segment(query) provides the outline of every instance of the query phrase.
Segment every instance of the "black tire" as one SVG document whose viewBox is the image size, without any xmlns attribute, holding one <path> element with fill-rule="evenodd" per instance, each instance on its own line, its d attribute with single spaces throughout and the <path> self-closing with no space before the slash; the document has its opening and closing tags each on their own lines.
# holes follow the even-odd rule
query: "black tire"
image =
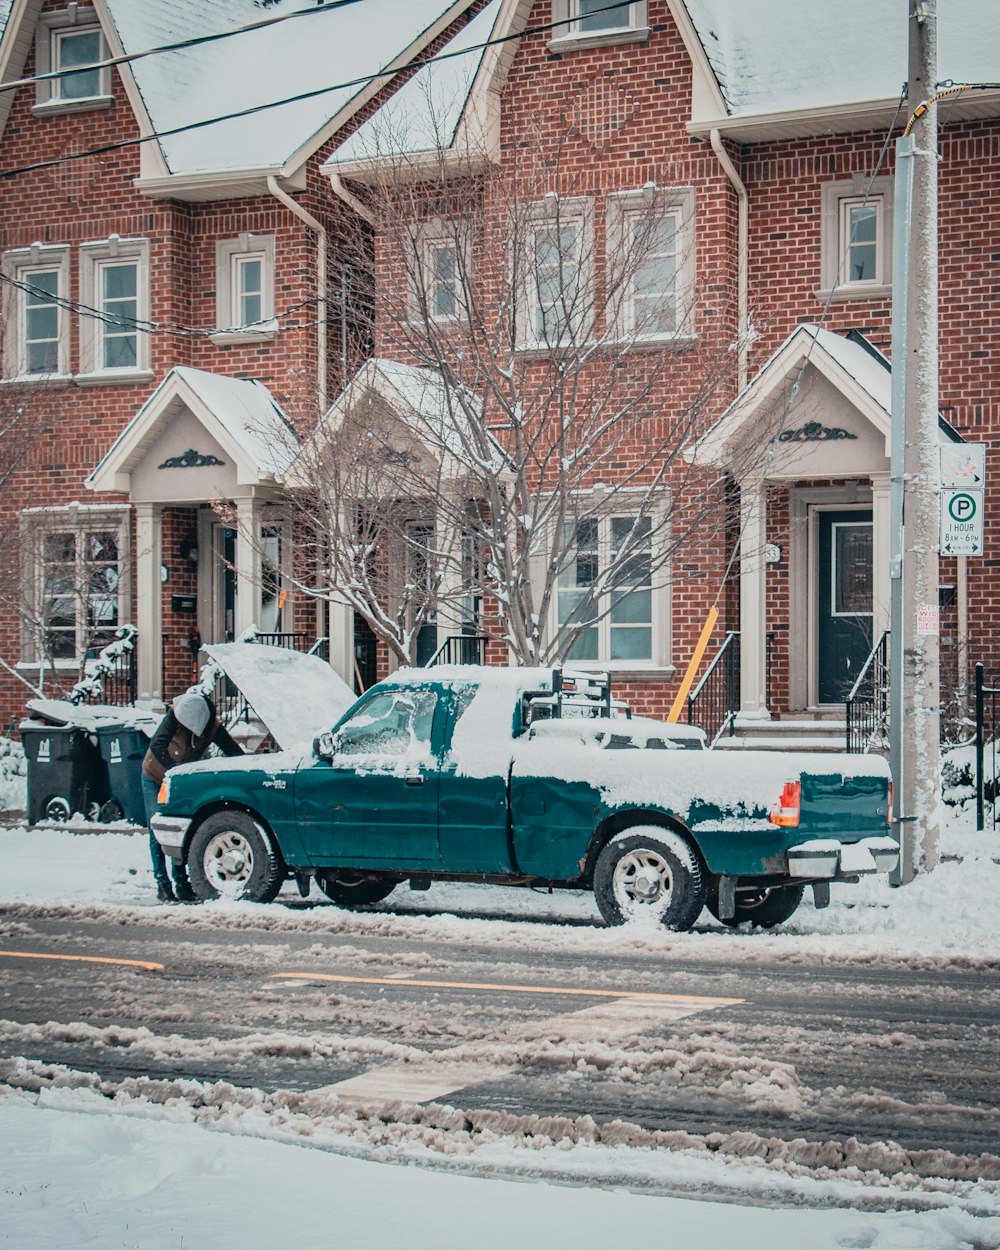
<svg viewBox="0 0 1000 1250">
<path fill-rule="evenodd" d="M 241 811 L 221 811 L 209 816 L 196 830 L 187 851 L 187 869 L 192 889 L 197 898 L 205 901 L 220 897 L 264 903 L 272 901 L 278 893 L 287 873 L 287 869 L 267 830 L 249 814 Z"/>
<path fill-rule="evenodd" d="M 124 819 L 125 814 L 121 803 L 116 799 L 113 798 L 106 801 L 101 807 L 99 813 L 99 818 L 102 823 L 110 824 Z"/>
<path fill-rule="evenodd" d="M 758 928 L 770 929 L 788 920 L 795 913 L 803 898 L 805 886 L 801 884 L 792 886 L 762 887 L 753 892 L 741 891 L 737 893 L 735 916 L 723 920 L 718 914 L 718 889 L 709 889 L 706 905 L 713 916 L 727 927 L 736 927 L 747 922 Z"/>
<path fill-rule="evenodd" d="M 395 889 L 397 882 L 380 876 L 369 876 L 357 871 L 343 870 L 317 873 L 316 879 L 319 887 L 330 900 L 339 905 L 349 907 L 360 906 L 381 901 Z"/>
<path fill-rule="evenodd" d="M 594 875 L 594 893 L 598 908 L 607 925 L 618 925 L 647 914 L 657 918 L 666 928 L 677 931 L 690 930 L 705 904 L 706 889 L 700 864 L 691 846 L 674 831 L 654 826 L 641 826 L 624 831 L 613 838 L 599 853 Z"/>
</svg>

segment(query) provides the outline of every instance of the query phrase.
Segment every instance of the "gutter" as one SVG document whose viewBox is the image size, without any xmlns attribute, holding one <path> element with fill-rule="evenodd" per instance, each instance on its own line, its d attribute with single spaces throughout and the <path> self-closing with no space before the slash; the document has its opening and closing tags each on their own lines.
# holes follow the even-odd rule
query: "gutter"
<svg viewBox="0 0 1000 1250">
<path fill-rule="evenodd" d="M 736 193 L 738 210 L 737 262 L 738 266 L 737 281 L 738 311 L 737 341 L 738 361 L 738 389 L 741 394 L 746 388 L 748 379 L 749 327 L 748 292 L 748 244 L 749 222 L 748 196 L 745 186 L 722 143 L 718 127 L 710 131 L 711 146 Z"/>
<path fill-rule="evenodd" d="M 328 262 L 328 238 L 325 226 L 281 188 L 273 175 L 267 175 L 267 185 L 269 192 L 297 218 L 314 231 L 317 237 L 317 394 L 320 419 L 326 413 L 328 402 L 328 366 L 326 345 L 328 300 L 326 295 Z"/>
</svg>

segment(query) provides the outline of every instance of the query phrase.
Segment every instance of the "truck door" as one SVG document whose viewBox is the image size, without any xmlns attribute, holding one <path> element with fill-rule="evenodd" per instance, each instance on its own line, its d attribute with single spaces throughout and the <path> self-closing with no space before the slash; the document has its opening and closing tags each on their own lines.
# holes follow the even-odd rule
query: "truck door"
<svg viewBox="0 0 1000 1250">
<path fill-rule="evenodd" d="M 372 694 L 336 732 L 333 759 L 316 758 L 298 770 L 295 783 L 295 811 L 304 848 L 311 863 L 324 866 L 409 868 L 438 866 L 439 755 L 445 708 L 436 688 L 403 687 Z"/>
<path fill-rule="evenodd" d="M 455 687 L 450 694 L 449 728 L 442 757 L 439 785 L 440 841 L 443 868 L 453 872 L 509 873 L 514 870 L 510 855 L 508 833 L 508 781 L 511 752 L 510 708 L 501 704 L 494 713 L 489 707 L 478 707 L 470 723 L 463 720 L 478 692 L 478 687 Z"/>
</svg>

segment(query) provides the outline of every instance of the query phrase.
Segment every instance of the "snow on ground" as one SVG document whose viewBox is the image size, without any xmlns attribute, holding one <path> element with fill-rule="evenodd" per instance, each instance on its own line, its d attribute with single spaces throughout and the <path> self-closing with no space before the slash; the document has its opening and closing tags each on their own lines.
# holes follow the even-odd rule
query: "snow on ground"
<svg viewBox="0 0 1000 1250">
<path fill-rule="evenodd" d="M 991 1250 L 1000 1245 L 1000 1198 L 989 1183 L 960 1192 L 943 1184 L 936 1209 L 913 1210 L 915 1195 L 891 1183 L 873 1195 L 863 1184 L 781 1173 L 751 1158 L 725 1163 L 695 1151 L 563 1142 L 525 1152 L 502 1140 L 458 1158 L 403 1132 L 374 1143 L 337 1119 L 296 1124 L 222 1097 L 212 1107 L 196 1092 L 165 1099 L 134 1089 L 95 1089 L 95 1078 L 49 1072 L 47 1079 L 0 1086 L 0 1247 L 150 1250 L 269 1250 L 277 1244 L 362 1246 L 481 1250 L 521 1243 L 585 1250 L 623 1240 L 647 1245 L 721 1245 L 738 1240 L 743 1250 L 781 1250 L 809 1243 L 812 1250 Z M 223 903 L 175 910 L 156 904 L 144 832 L 123 827 L 100 833 L 87 826 L 27 829 L 19 822 L 0 829 L 0 904 L 66 906 L 169 926 L 434 936 L 450 941 L 585 953 L 625 945 L 672 958 L 774 959 L 997 966 L 1000 962 L 1000 840 L 995 833 L 975 834 L 970 815 L 949 811 L 938 870 L 901 889 L 875 881 L 835 888 L 831 907 L 818 913 L 807 902 L 789 924 L 772 934 L 725 930 L 704 913 L 695 933 L 678 935 L 648 928 L 603 929 L 589 895 L 441 884 L 418 894 L 401 888 L 375 911 L 354 914 L 326 904 L 310 909 Z M 669 1196 L 698 1191 L 733 1194 L 726 1204 Z M 16 776 L 0 796 L 11 807 L 20 801 Z"/>
</svg>

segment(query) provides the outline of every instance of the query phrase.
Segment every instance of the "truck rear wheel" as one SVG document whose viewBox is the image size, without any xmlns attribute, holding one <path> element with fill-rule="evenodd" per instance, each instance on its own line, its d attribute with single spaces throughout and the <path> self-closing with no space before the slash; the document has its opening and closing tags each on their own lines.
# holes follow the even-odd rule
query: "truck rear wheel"
<svg viewBox="0 0 1000 1250">
<path fill-rule="evenodd" d="M 735 927 L 746 922 L 758 928 L 772 928 L 789 919 L 801 903 L 805 887 L 801 884 L 782 887 L 761 887 L 751 892 L 742 890 L 737 893 L 735 916 L 723 920 L 718 913 L 718 891 L 710 888 L 706 902 L 708 909 L 715 918 L 728 927 Z"/>
<path fill-rule="evenodd" d="M 646 915 L 675 931 L 689 931 L 705 904 L 706 889 L 699 863 L 691 847 L 674 831 L 654 826 L 640 826 L 618 833 L 600 852 L 594 874 L 594 893 L 598 908 L 607 925 L 618 925 Z"/>
<path fill-rule="evenodd" d="M 323 893 L 333 902 L 346 907 L 360 906 L 380 901 L 389 895 L 394 889 L 398 882 L 383 877 L 369 876 L 355 871 L 346 870 L 337 872 L 317 873 L 316 880 Z"/>
</svg>

